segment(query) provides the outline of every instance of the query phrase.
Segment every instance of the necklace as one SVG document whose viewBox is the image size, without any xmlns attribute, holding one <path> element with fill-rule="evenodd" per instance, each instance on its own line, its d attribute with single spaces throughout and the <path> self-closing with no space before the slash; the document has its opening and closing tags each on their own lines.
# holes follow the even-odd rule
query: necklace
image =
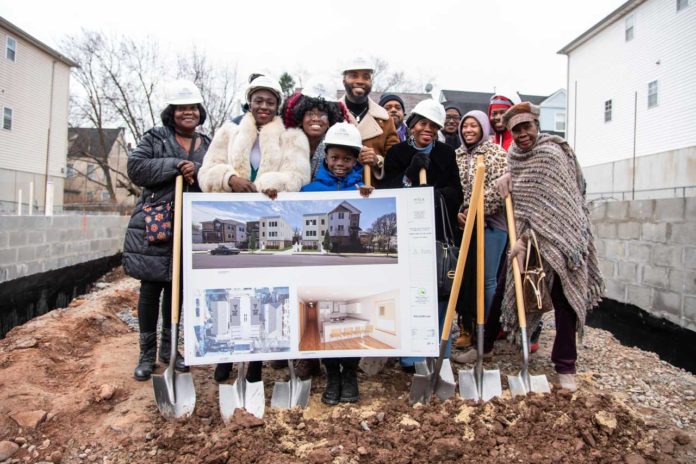
<svg viewBox="0 0 696 464">
<path fill-rule="evenodd" d="M 351 111 L 351 112 L 355 118 L 358 123 L 360 122 L 367 112 L 369 108 L 370 107 L 366 107 L 361 113 L 357 115 Z"/>
</svg>

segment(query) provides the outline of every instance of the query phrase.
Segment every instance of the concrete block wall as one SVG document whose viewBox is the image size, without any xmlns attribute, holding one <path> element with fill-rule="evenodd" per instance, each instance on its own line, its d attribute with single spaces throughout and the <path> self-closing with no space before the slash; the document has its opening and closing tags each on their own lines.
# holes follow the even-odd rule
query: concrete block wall
<svg viewBox="0 0 696 464">
<path fill-rule="evenodd" d="M 93 216 L 67 215 L 63 216 L 0 216 L 0 283 L 18 278 L 85 262 L 104 257 L 113 256 L 121 251 L 129 217 L 125 216 Z"/>
<path fill-rule="evenodd" d="M 594 233 L 602 270 L 607 284 L 606 297 L 621 302 L 633 304 L 658 317 L 664 318 L 683 327 L 696 331 L 696 197 L 682 198 L 604 202 L 592 204 L 590 208 Z"/>
</svg>

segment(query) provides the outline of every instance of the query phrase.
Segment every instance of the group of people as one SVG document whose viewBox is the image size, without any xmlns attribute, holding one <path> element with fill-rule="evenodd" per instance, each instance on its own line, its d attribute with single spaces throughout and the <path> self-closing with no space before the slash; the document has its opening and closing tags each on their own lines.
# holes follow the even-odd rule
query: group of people
<svg viewBox="0 0 696 464">
<path fill-rule="evenodd" d="M 556 318 L 557 333 L 552 356 L 562 387 L 575 389 L 576 332 L 582 333 L 586 311 L 598 303 L 603 288 L 585 204 L 583 178 L 573 151 L 562 138 L 539 132 L 539 108 L 526 102 L 516 103 L 510 96 L 493 95 L 488 112 L 472 111 L 462 115 L 456 107 L 445 107 L 430 98 L 419 103 L 407 114 L 403 100 L 396 94 L 383 95 L 378 103 L 370 98 L 374 70 L 365 60 L 358 58 L 344 68 L 342 77 L 345 95 L 339 99 L 332 81 L 312 80 L 299 91 L 285 99 L 278 81 L 264 75 L 251 75 L 245 94 L 245 113 L 220 128 L 212 140 L 198 130 L 207 118 L 199 90 L 189 81 L 176 81 L 168 88 L 166 109 L 162 113 L 162 126 L 148 130 L 128 160 L 128 175 L 144 190 L 129 222 L 124 248 L 123 262 L 126 273 L 141 281 L 138 315 L 140 331 L 140 355 L 133 376 L 138 380 L 149 380 L 157 360 L 169 363 L 172 241 L 148 242 L 145 232 L 148 208 L 173 200 L 175 177 L 182 175 L 189 192 L 260 192 L 275 200 L 279 192 L 356 190 L 368 197 L 373 189 L 419 187 L 421 170 L 426 170 L 426 185 L 434 188 L 436 221 L 436 240 L 444 240 L 447 222 L 463 228 L 471 196 L 476 157 L 483 154 L 486 170 L 484 190 L 485 228 L 485 261 L 486 357 L 490 357 L 499 330 L 514 331 L 516 326 L 513 283 L 504 254 L 508 239 L 503 198 L 513 191 L 519 240 L 510 247 L 509 260 L 522 257 L 533 230 L 539 243 Z M 321 400 L 328 404 L 358 401 L 358 358 L 323 359 L 328 381 Z M 474 285 L 464 285 L 458 304 L 460 335 L 456 342 L 461 349 L 470 345 L 475 303 Z M 318 360 L 301 360 L 296 368 L 301 378 L 321 372 Z M 251 362 L 246 377 L 249 382 L 262 380 L 262 362 Z M 231 363 L 217 365 L 214 377 L 219 383 L 230 377 Z M 440 330 L 451 330 L 442 326 L 449 295 L 439 295 Z M 450 352 L 446 354 L 459 363 L 471 361 L 471 351 Z M 419 358 L 401 358 L 402 368 L 412 371 Z M 161 307 L 162 321 L 159 356 L 157 352 L 157 322 Z M 176 368 L 181 371 L 189 369 L 177 353 Z M 471 278 L 476 267 L 467 264 Z"/>
</svg>

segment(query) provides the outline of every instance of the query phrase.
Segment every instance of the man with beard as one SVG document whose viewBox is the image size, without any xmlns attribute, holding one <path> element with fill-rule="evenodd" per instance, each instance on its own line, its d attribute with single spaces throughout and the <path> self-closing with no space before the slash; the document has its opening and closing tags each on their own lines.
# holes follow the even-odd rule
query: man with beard
<svg viewBox="0 0 696 464">
<path fill-rule="evenodd" d="M 488 111 L 488 115 L 491 126 L 493 129 L 493 134 L 491 140 L 496 144 L 502 146 L 505 151 L 507 152 L 513 140 L 512 135 L 503 123 L 503 114 L 515 104 L 511 99 L 502 95 L 493 95 L 490 100 Z"/>
<path fill-rule="evenodd" d="M 446 113 L 445 124 L 441 132 L 444 136 L 444 142 L 454 149 L 460 148 L 461 142 L 458 132 L 461 116 L 460 110 L 454 105 L 446 106 Z"/>
<path fill-rule="evenodd" d="M 405 141 L 408 136 L 408 128 L 404 122 L 405 114 L 405 106 L 402 98 L 395 94 L 383 94 L 379 101 L 379 105 L 385 109 L 393 120 L 400 142 Z"/>
<path fill-rule="evenodd" d="M 393 121 L 385 109 L 368 97 L 372 87 L 373 66 L 369 64 L 362 58 L 356 58 L 343 69 L 343 82 L 346 93 L 342 100 L 350 112 L 350 122 L 357 126 L 362 138 L 364 146 L 359 156 L 359 160 L 362 165 L 371 167 L 373 181 L 381 179 L 384 174 L 384 156 L 389 149 L 399 141 Z"/>
</svg>

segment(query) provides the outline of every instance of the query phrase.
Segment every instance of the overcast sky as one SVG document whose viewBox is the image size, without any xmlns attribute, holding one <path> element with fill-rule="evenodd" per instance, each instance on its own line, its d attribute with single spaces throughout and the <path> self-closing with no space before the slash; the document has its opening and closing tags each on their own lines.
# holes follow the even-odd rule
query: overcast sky
<svg viewBox="0 0 696 464">
<path fill-rule="evenodd" d="M 516 90 L 522 93 L 547 95 L 566 85 L 566 58 L 556 52 L 619 6 L 625 0 L 522 0 L 414 0 L 400 1 L 358 0 L 338 2 L 329 0 L 171 1 L 120 0 L 115 2 L 67 0 L 61 2 L 0 0 L 0 16 L 55 48 L 63 35 L 77 33 L 82 28 L 127 34 L 136 37 L 152 36 L 170 51 L 187 50 L 195 44 L 221 63 L 237 64 L 243 76 L 257 70 L 279 76 L 284 70 L 294 74 L 335 74 L 344 60 L 357 53 L 379 56 L 388 60 L 392 68 L 403 70 L 414 80 L 424 82 L 432 76 L 436 88 L 477 91 Z"/>
</svg>

